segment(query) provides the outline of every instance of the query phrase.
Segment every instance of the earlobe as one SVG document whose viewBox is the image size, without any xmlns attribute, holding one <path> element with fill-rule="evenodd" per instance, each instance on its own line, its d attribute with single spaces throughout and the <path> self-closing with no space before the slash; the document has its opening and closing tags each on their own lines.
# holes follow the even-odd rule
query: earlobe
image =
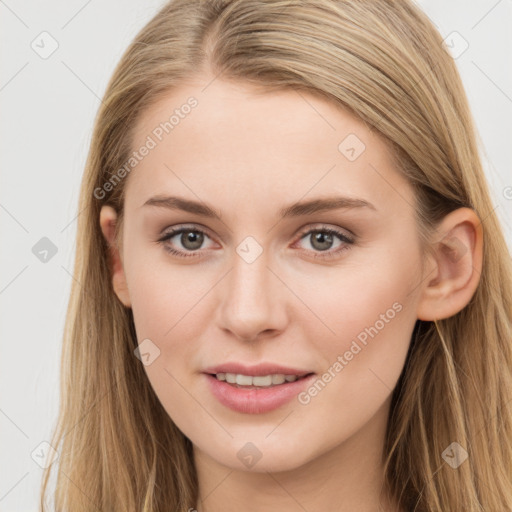
<svg viewBox="0 0 512 512">
<path fill-rule="evenodd" d="M 433 269 L 426 277 L 417 309 L 417 316 L 419 320 L 433 321 L 451 317 L 460 311 L 469 303 L 475 292 L 479 282 L 482 268 L 483 232 L 479 218 L 473 210 L 468 208 L 461 208 L 452 212 L 445 217 L 439 226 L 434 237 L 434 260 Z"/>
<path fill-rule="evenodd" d="M 131 307 L 131 303 L 128 290 L 125 273 L 123 267 L 120 252 L 115 240 L 115 231 L 117 219 L 117 212 L 110 206 L 105 205 L 101 208 L 99 220 L 102 232 L 109 246 L 109 268 L 112 279 L 113 288 L 117 296 L 125 307 Z"/>
</svg>

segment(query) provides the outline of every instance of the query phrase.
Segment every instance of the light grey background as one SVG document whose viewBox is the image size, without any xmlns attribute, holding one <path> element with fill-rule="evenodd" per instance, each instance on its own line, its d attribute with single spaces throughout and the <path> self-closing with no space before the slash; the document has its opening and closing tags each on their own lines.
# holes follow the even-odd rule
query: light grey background
<svg viewBox="0 0 512 512">
<path fill-rule="evenodd" d="M 0 144 L 1 148 L 0 224 L 2 229 L 0 292 L 1 319 L 0 400 L 1 463 L 0 468 L 0 511 L 37 511 L 42 470 L 32 457 L 42 453 L 40 443 L 50 439 L 50 432 L 55 424 L 59 400 L 58 391 L 61 339 L 72 276 L 79 185 L 89 145 L 93 121 L 108 80 L 122 53 L 137 32 L 163 4 L 163 0 L 89 0 L 22 2 L 18 0 L 0 0 L 0 47 L 1 57 L 0 96 L 2 107 Z M 456 59 L 484 145 L 484 163 L 497 213 L 503 224 L 508 244 L 512 249 L 512 67 L 511 63 L 512 37 L 512 0 L 449 1 L 443 0 L 421 0 L 420 4 L 443 36 L 454 42 L 454 51 L 461 52 L 465 39 L 469 47 Z M 31 250 L 44 237 L 50 238 L 58 252 L 44 264 Z M 51 50 L 52 38 L 59 44 L 56 52 L 43 59 L 30 45 L 42 52 Z M 44 30 L 52 36 L 39 36 Z"/>
</svg>

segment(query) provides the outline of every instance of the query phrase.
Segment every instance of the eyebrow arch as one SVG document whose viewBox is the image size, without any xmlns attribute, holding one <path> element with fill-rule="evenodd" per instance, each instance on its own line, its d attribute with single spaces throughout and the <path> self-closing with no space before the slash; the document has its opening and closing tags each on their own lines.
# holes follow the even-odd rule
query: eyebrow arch
<svg viewBox="0 0 512 512">
<path fill-rule="evenodd" d="M 325 198 L 321 198 L 295 203 L 278 210 L 281 218 L 296 217 L 326 211 L 337 209 L 368 208 L 376 211 L 375 206 L 369 202 L 363 199 L 347 197 L 332 196 Z M 182 198 L 175 196 L 154 196 L 146 201 L 142 206 L 155 206 L 175 210 L 182 210 L 194 214 L 210 218 L 221 220 L 220 216 L 213 208 L 202 202 Z"/>
</svg>

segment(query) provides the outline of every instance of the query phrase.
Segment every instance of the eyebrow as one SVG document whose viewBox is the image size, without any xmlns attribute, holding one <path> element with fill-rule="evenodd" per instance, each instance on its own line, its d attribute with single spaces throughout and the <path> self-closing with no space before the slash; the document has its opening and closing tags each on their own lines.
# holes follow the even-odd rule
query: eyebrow
<svg viewBox="0 0 512 512">
<path fill-rule="evenodd" d="M 327 211 L 338 209 L 367 208 L 377 211 L 374 205 L 363 199 L 348 197 L 333 196 L 333 197 L 320 198 L 291 204 L 278 211 L 281 218 L 297 217 Z M 215 209 L 203 202 L 186 199 L 175 196 L 154 196 L 147 200 L 142 206 L 153 206 L 165 208 L 173 210 L 181 210 L 204 217 L 221 220 L 220 214 Z"/>
</svg>

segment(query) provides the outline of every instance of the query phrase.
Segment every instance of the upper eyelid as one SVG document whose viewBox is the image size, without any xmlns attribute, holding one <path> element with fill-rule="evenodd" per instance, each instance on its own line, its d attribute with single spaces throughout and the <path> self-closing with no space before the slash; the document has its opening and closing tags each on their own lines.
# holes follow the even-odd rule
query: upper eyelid
<svg viewBox="0 0 512 512">
<path fill-rule="evenodd" d="M 180 225 L 166 228 L 161 232 L 160 238 L 166 237 L 172 234 L 173 237 L 183 231 L 197 231 L 206 234 L 211 238 L 216 238 L 209 233 L 211 233 L 209 229 L 203 226 L 195 224 L 191 225 L 184 224 L 186 225 Z"/>
<path fill-rule="evenodd" d="M 308 226 L 303 229 L 299 231 L 299 236 L 301 235 L 308 234 L 312 231 L 322 231 L 327 230 L 340 231 L 343 235 L 352 240 L 356 239 L 356 235 L 346 228 L 344 228 L 337 226 L 333 226 L 326 224 L 328 223 L 324 223 L 316 226 Z M 348 234 L 343 233 L 347 232 Z"/>
</svg>

